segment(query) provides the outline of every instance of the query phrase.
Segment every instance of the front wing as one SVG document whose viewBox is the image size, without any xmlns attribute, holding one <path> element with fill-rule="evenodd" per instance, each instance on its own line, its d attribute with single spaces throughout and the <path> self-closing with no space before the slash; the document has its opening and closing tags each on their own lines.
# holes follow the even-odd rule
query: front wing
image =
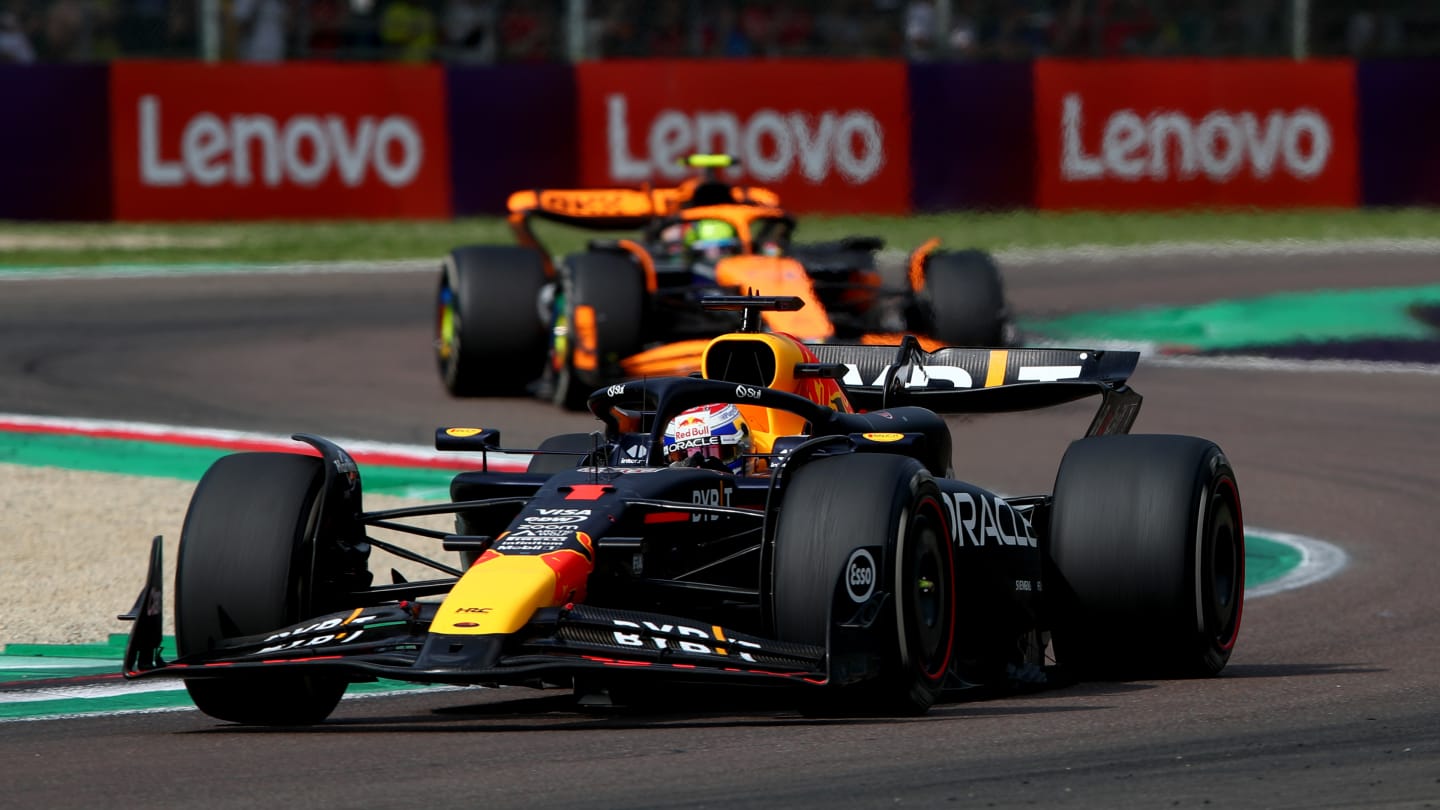
<svg viewBox="0 0 1440 810">
<path fill-rule="evenodd" d="M 825 648 L 765 639 L 678 617 L 573 604 L 540 610 L 522 630 L 510 635 L 455 636 L 428 632 L 439 607 L 438 603 L 404 602 L 325 615 L 271 633 L 224 640 L 213 650 L 167 662 L 160 657 L 162 601 L 159 560 L 160 540 L 155 538 L 150 578 L 131 612 L 120 617 L 134 621 L 122 673 L 127 678 L 220 678 L 281 671 L 333 675 L 359 681 L 381 678 L 423 683 L 458 684 L 526 684 L 593 671 L 638 670 L 669 674 L 690 681 L 740 681 L 824 685 L 830 682 Z"/>
</svg>

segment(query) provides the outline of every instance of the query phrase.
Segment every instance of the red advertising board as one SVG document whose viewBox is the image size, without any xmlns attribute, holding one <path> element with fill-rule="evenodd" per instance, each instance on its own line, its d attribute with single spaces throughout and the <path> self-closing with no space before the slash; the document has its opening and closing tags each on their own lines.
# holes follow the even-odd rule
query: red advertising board
<svg viewBox="0 0 1440 810">
<path fill-rule="evenodd" d="M 578 67 L 581 183 L 592 186 L 671 185 L 692 173 L 676 161 L 692 152 L 721 152 L 740 156 L 740 170 L 728 170 L 727 180 L 767 186 L 779 193 L 782 203 L 794 210 L 836 212 L 903 212 L 909 209 L 909 134 L 905 65 L 900 62 L 713 62 L 649 61 L 641 62 L 591 62 Z"/>
<path fill-rule="evenodd" d="M 1237 207 L 1356 206 L 1359 188 L 1353 63 L 1346 61 L 1144 61 L 1080 62 L 1044 60 L 1036 62 L 1034 92 L 1036 140 L 1039 157 L 1037 207 L 1044 209 L 1093 209 L 1108 210 L 1191 207 Z"/>
<path fill-rule="evenodd" d="M 116 218 L 126 220 L 201 220 L 352 217 L 401 218 L 446 217 L 451 213 L 443 72 L 437 67 L 366 65 L 215 65 L 117 62 L 111 69 L 110 107 Z"/>
</svg>

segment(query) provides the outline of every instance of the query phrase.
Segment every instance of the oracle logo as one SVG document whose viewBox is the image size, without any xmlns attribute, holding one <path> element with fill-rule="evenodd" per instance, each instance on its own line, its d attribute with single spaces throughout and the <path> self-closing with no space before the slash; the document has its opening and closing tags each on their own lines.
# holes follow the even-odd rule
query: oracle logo
<svg viewBox="0 0 1440 810">
<path fill-rule="evenodd" d="M 1126 181 L 1206 178 L 1215 183 L 1226 183 L 1246 170 L 1256 179 L 1269 179 L 1279 169 L 1299 180 L 1313 180 L 1324 172 L 1335 147 L 1330 123 L 1317 111 L 1303 107 L 1290 111 L 1270 110 L 1261 117 L 1253 112 L 1210 111 L 1197 122 L 1182 112 L 1158 110 L 1143 116 L 1132 109 L 1117 110 L 1106 119 L 1098 146 L 1087 146 L 1082 138 L 1083 102 L 1079 94 L 1071 93 L 1063 96 L 1061 122 L 1061 178 L 1066 181 L 1095 181 L 1110 177 Z"/>
<path fill-rule="evenodd" d="M 141 184 L 156 187 L 233 185 L 243 187 L 257 182 L 272 188 L 286 183 L 313 188 L 335 174 L 346 187 L 362 186 L 371 170 L 383 184 L 396 188 L 410 185 L 420 172 L 425 156 L 424 140 L 416 123 L 406 115 L 364 116 L 352 121 L 337 115 L 295 115 L 283 120 L 264 114 L 233 114 L 226 118 L 207 112 L 198 113 L 185 122 L 177 145 L 162 144 L 162 111 L 159 97 L 145 94 L 138 99 Z"/>
<path fill-rule="evenodd" d="M 758 110 L 743 120 L 729 110 L 698 111 L 690 114 L 674 109 L 662 109 L 648 124 L 643 140 L 645 151 L 638 156 L 631 153 L 627 97 L 621 93 L 606 96 L 606 132 L 610 174 L 616 181 L 643 182 L 656 176 L 679 181 L 692 172 L 677 160 L 693 151 L 737 154 L 746 173 L 761 181 L 774 182 L 798 171 L 807 181 L 818 184 L 830 177 L 832 170 L 851 185 L 865 184 L 877 175 L 886 163 L 882 126 L 872 113 L 859 108 L 841 112 L 826 110 L 817 116 L 799 111 Z"/>
</svg>

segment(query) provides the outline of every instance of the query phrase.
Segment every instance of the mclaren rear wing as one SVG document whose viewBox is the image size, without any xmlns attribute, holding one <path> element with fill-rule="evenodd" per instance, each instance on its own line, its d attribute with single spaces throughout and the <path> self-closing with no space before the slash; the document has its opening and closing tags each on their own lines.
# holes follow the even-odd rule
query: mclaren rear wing
<svg viewBox="0 0 1440 810">
<path fill-rule="evenodd" d="M 808 344 L 822 367 L 844 366 L 841 381 L 854 408 L 870 411 L 898 405 L 917 405 L 941 413 L 987 413 L 1044 408 L 1100 394 L 1103 401 L 1086 435 L 1127 433 L 1138 414 L 1142 397 L 1125 384 L 1138 363 L 1138 352 L 1063 348 L 943 348 L 927 353 L 913 337 L 906 337 L 899 346 Z"/>
</svg>

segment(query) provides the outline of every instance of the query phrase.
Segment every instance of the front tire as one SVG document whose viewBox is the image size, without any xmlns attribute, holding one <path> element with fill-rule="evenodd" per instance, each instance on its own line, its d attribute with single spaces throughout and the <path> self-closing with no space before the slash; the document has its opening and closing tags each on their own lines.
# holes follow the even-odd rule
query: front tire
<svg viewBox="0 0 1440 810">
<path fill-rule="evenodd" d="M 813 461 L 795 472 L 786 494 L 787 507 L 776 530 L 773 583 L 775 632 L 778 639 L 828 647 L 835 625 L 869 609 L 875 600 L 883 600 L 882 615 L 874 621 L 874 645 L 881 663 L 876 677 L 855 684 L 834 684 L 816 709 L 825 713 L 916 715 L 924 713 L 938 699 L 954 654 L 954 579 L 953 548 L 937 485 L 919 462 L 903 456 L 849 455 Z M 867 601 L 857 600 L 852 581 L 864 585 L 867 554 L 875 564 L 873 589 Z M 875 543 L 875 551 L 859 551 Z"/>
<path fill-rule="evenodd" d="M 1230 464 L 1215 443 L 1195 437 L 1162 435 L 1125 435 L 1085 438 L 1070 444 L 1057 475 L 1047 555 L 1056 582 L 1045 591 L 1055 601 L 1053 637 L 1058 664 L 1087 677 L 1212 676 L 1222 671 L 1238 636 L 1243 606 L 1245 548 L 1239 491 Z"/>
<path fill-rule="evenodd" d="M 435 353 L 441 378 L 448 391 L 456 397 L 513 395 L 524 394 L 527 385 L 537 379 L 544 369 L 547 343 L 546 324 L 542 322 L 538 303 L 547 280 L 543 256 L 538 251 L 523 247 L 478 245 L 455 248 L 445 257 L 437 292 Z"/>
<path fill-rule="evenodd" d="M 296 454 L 248 453 L 221 457 L 202 477 L 191 500 L 181 535 L 176 574 L 176 641 L 180 656 L 207 653 L 223 639 L 266 632 L 294 624 L 327 608 L 331 594 L 317 592 L 317 534 L 323 476 L 321 459 Z M 219 720 L 256 725 L 300 725 L 321 722 L 334 710 L 349 684 L 344 679 L 285 674 L 184 680 L 191 697 L 201 711 Z"/>
</svg>

